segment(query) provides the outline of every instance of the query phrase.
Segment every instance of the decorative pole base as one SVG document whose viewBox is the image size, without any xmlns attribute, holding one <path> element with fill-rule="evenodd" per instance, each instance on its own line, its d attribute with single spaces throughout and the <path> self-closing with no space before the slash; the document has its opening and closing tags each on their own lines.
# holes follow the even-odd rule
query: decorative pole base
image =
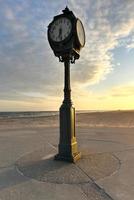
<svg viewBox="0 0 134 200">
<path fill-rule="evenodd" d="M 70 102 L 70 104 L 67 104 L 63 102 L 63 103 L 60 109 L 60 140 L 58 148 L 59 152 L 58 153 L 55 157 L 55 160 L 58 160 L 72 162 L 74 163 L 81 158 L 81 153 L 79 152 L 78 151 L 76 138 L 75 133 L 75 109 Z"/>
<path fill-rule="evenodd" d="M 81 152 L 77 152 L 77 153 L 69 156 L 57 154 L 56 156 L 55 154 L 55 160 L 64 161 L 71 162 L 69 163 L 74 163 L 81 158 Z"/>
</svg>

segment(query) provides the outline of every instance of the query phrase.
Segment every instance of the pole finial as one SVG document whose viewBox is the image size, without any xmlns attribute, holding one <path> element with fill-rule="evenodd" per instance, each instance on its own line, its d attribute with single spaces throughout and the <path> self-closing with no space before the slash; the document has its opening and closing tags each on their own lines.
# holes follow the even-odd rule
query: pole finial
<svg viewBox="0 0 134 200">
<path fill-rule="evenodd" d="M 67 7 L 63 10 L 61 11 L 64 13 L 68 14 L 70 11 L 68 7 L 66 6 Z"/>
</svg>

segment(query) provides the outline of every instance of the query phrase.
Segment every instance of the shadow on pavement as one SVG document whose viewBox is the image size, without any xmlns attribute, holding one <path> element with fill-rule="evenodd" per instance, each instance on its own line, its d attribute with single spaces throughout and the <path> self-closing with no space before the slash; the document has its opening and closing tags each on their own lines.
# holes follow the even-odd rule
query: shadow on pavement
<svg viewBox="0 0 134 200">
<path fill-rule="evenodd" d="M 15 185 L 22 184 L 20 183 L 25 182 L 29 180 L 29 179 L 25 177 L 18 173 L 15 167 L 16 166 L 11 166 L 13 167 L 4 168 L 0 170 L 0 190 L 11 187 Z"/>
</svg>

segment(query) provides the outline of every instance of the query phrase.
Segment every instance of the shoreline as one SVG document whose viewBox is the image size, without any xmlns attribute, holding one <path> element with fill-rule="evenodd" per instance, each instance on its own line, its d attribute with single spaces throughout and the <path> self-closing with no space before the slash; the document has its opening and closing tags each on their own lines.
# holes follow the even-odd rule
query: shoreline
<svg viewBox="0 0 134 200">
<path fill-rule="evenodd" d="M 127 110 L 125 111 L 116 111 L 90 112 L 80 113 L 76 113 L 76 126 L 79 127 L 122 127 L 133 128 L 134 126 L 134 112 L 133 110 L 129 111 Z M 59 127 L 59 115 L 57 111 L 57 115 L 43 116 L 34 116 L 24 117 L 26 116 L 20 117 L 8 117 L 0 118 L 0 129 L 4 129 L 9 128 L 7 129 L 17 128 L 21 128 L 28 127 L 26 128 L 36 127 L 40 128 L 45 127 Z"/>
</svg>

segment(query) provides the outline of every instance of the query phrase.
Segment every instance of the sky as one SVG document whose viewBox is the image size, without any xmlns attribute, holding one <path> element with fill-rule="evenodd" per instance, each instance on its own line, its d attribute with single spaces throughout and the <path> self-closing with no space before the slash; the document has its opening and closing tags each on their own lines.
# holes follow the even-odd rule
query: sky
<svg viewBox="0 0 134 200">
<path fill-rule="evenodd" d="M 47 38 L 47 27 L 55 15 L 61 14 L 62 10 L 67 6 L 73 11 L 76 17 L 80 18 L 84 25 L 86 36 L 86 42 L 85 46 L 80 53 L 80 59 L 76 63 L 71 65 L 71 78 L 72 100 L 76 110 L 107 110 L 130 109 L 134 109 L 134 21 L 134 0 L 128 0 L 53 0 L 0 0 L 0 111 L 19 111 L 58 110 L 63 100 L 64 67 L 54 55 L 52 50 L 49 45 Z"/>
</svg>

